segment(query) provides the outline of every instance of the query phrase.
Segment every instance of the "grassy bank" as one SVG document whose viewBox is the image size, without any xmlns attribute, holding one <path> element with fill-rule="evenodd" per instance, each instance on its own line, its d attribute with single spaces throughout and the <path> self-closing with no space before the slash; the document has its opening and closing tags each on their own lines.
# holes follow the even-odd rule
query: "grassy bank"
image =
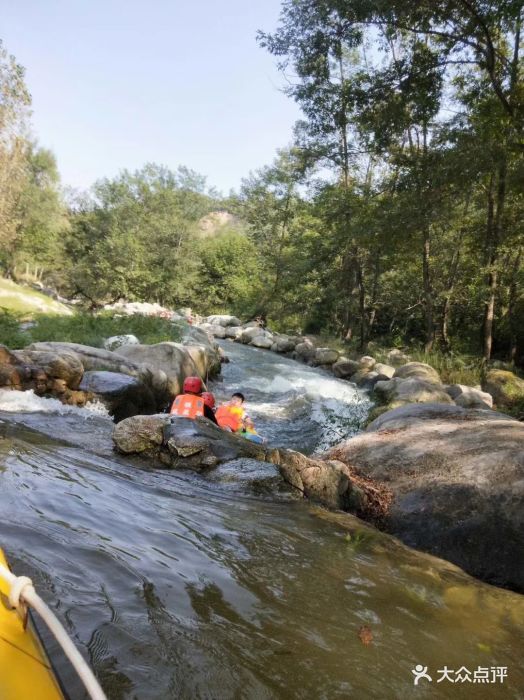
<svg viewBox="0 0 524 700">
<path fill-rule="evenodd" d="M 37 313 L 55 314 L 62 315 L 72 315 L 72 310 L 68 307 L 43 294 L 36 291 L 28 287 L 22 286 L 4 278 L 0 278 L 0 307 L 14 313 L 30 315 Z"/>
<path fill-rule="evenodd" d="M 23 331 L 20 326 L 25 315 L 4 310 L 0 312 L 0 342 L 12 349 L 19 349 L 31 343 L 44 341 L 71 342 L 102 348 L 104 340 L 114 335 L 134 334 L 141 343 L 150 344 L 166 341 L 178 341 L 182 338 L 183 322 L 176 325 L 165 319 L 147 316 L 117 316 L 111 313 L 106 313 L 94 316 L 88 313 L 76 313 L 71 316 L 58 316 L 50 314 L 42 314 L 34 315 L 29 327 L 23 326 Z"/>
</svg>

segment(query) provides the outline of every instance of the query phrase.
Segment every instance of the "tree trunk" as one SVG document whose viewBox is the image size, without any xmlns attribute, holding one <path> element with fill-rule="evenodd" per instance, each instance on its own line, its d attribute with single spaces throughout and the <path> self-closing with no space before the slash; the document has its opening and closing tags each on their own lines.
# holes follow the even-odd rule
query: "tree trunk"
<svg viewBox="0 0 524 700">
<path fill-rule="evenodd" d="M 380 257 L 377 251 L 376 255 L 373 274 L 373 278 L 370 308 L 368 318 L 368 341 L 369 341 L 376 318 L 379 284 L 380 274 Z"/>
<path fill-rule="evenodd" d="M 521 261 L 522 248 L 519 248 L 514 262 L 509 290 L 508 315 L 508 321 L 510 333 L 509 361 L 514 364 L 516 359 L 518 338 L 517 333 L 517 323 L 515 317 L 515 309 L 518 297 L 517 279 Z"/>
<path fill-rule="evenodd" d="M 443 305 L 441 323 L 441 339 L 442 345 L 445 351 L 449 352 L 450 348 L 450 343 L 448 331 L 451 312 L 451 300 L 458 273 L 462 242 L 464 235 L 464 229 L 461 228 L 457 239 L 455 245 L 450 266 L 450 272 Z M 466 205 L 464 216 L 466 216 L 468 208 L 468 201 Z"/>
<path fill-rule="evenodd" d="M 499 247 L 506 192 L 506 175 L 507 167 L 505 157 L 498 168 L 498 181 L 496 206 L 493 200 L 493 192 L 492 181 L 490 181 L 488 200 L 488 224 L 487 229 L 488 265 L 489 269 L 487 282 L 488 292 L 485 310 L 484 325 L 483 357 L 487 361 L 491 358 L 493 339 L 493 333 L 496 295 L 498 286 L 498 272 L 496 266 L 498 262 Z"/>
<path fill-rule="evenodd" d="M 359 349 L 362 351 L 366 349 L 367 341 L 366 316 L 365 299 L 365 287 L 363 267 L 360 257 L 357 261 L 357 281 L 359 293 L 359 314 L 360 318 L 359 322 L 360 328 Z"/>
<path fill-rule="evenodd" d="M 426 334 L 425 351 L 430 352 L 433 346 L 435 334 L 434 324 L 433 303 L 433 297 L 430 272 L 430 238 L 429 229 L 426 225 L 424 228 L 423 253 L 423 279 L 425 307 L 425 324 Z"/>
</svg>

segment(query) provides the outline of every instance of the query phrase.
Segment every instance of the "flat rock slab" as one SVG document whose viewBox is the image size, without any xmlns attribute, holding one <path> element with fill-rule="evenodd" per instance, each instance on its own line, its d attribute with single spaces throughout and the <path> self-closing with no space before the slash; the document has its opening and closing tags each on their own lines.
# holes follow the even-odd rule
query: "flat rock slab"
<svg viewBox="0 0 524 700">
<path fill-rule="evenodd" d="M 370 509 L 375 510 L 374 491 L 366 492 L 365 485 L 353 483 L 351 472 L 343 463 L 312 459 L 292 450 L 278 449 L 251 442 L 241 436 L 224 431 L 204 418 L 191 419 L 171 417 L 165 414 L 148 416 L 133 416 L 117 424 L 113 432 L 113 440 L 116 450 L 125 454 L 141 454 L 153 460 L 153 465 L 176 469 L 190 469 L 196 471 L 204 471 L 235 460 L 247 459 L 273 464 L 285 481 L 303 495 L 327 506 L 364 514 Z"/>
<path fill-rule="evenodd" d="M 343 443 L 327 453 L 327 458 L 340 460 L 355 469 L 357 473 L 389 488 L 394 496 L 382 523 L 387 531 L 400 537 L 405 543 L 445 558 L 485 581 L 524 592 L 524 424 L 493 411 L 438 404 L 413 404 L 384 413 L 369 425 L 365 433 Z"/>
</svg>

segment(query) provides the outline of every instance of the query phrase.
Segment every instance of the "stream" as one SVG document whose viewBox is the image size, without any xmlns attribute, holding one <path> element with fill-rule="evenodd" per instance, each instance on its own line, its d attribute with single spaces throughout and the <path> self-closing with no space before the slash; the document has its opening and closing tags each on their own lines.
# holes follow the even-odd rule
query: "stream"
<svg viewBox="0 0 524 700">
<path fill-rule="evenodd" d="M 184 699 L 457 698 L 524 698 L 524 596 L 478 582 L 449 563 L 415 551 L 347 514 L 332 513 L 298 498 L 278 477 L 272 466 L 244 460 L 242 465 L 226 465 L 206 475 L 154 469 L 145 461 L 117 456 L 111 449 L 112 422 L 100 405 L 78 410 L 26 393 L 0 391 L 0 542 L 16 573 L 31 576 L 39 593 L 55 611 L 98 675 L 109 700 L 178 698 Z M 370 407 L 368 397 L 348 383 L 275 354 L 223 341 L 230 363 L 223 366 L 223 379 L 210 385 L 220 402 L 236 390 L 246 394 L 246 407 L 260 432 L 272 443 L 312 454 L 358 431 Z M 48 647 L 66 688 L 74 700 L 85 697 L 73 673 L 50 641 Z M 437 681 L 444 667 L 470 670 L 472 681 Z M 414 686 L 412 668 L 421 663 L 433 679 Z M 489 681 L 475 686 L 472 672 L 487 668 Z M 507 678 L 493 680 L 497 668 L 507 668 Z"/>
</svg>

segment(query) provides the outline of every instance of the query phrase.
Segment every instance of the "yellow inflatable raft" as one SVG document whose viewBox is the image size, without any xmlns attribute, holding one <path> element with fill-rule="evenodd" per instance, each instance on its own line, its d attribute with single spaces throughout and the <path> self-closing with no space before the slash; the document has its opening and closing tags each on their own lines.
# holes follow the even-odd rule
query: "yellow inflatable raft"
<svg viewBox="0 0 524 700">
<path fill-rule="evenodd" d="M 63 700 L 64 696 L 57 681 L 49 661 L 30 616 L 24 630 L 23 622 L 16 610 L 10 609 L 8 600 L 9 588 L 5 581 L 0 576 L 0 699 L 5 700 Z M 0 563 L 7 567 L 8 566 L 3 553 L 0 548 Z"/>
</svg>

